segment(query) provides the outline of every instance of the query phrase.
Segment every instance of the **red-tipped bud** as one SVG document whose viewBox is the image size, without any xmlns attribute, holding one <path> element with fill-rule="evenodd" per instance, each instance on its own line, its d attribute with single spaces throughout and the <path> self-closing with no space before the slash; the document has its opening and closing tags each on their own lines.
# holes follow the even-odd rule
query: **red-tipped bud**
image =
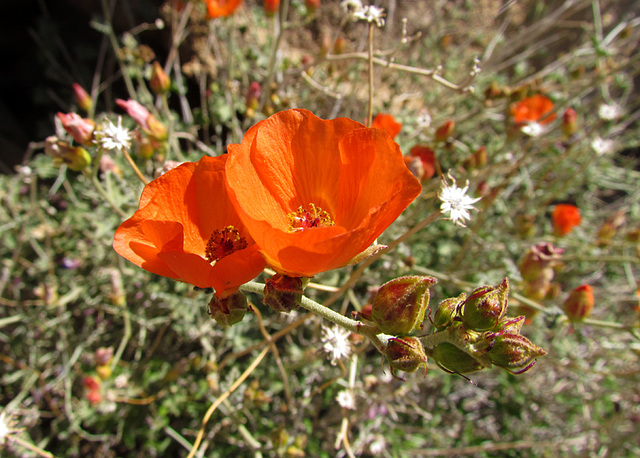
<svg viewBox="0 0 640 458">
<path fill-rule="evenodd" d="M 423 173 L 419 178 L 414 172 L 414 174 L 417 178 L 422 181 L 431 178 L 435 173 L 435 161 L 436 163 L 435 152 L 429 146 L 423 145 L 415 145 L 409 152 L 410 156 L 419 158 L 421 162 Z"/>
<path fill-rule="evenodd" d="M 486 356 L 495 365 L 504 369 L 513 374 L 519 374 L 525 372 L 535 364 L 537 358 L 546 354 L 546 351 L 534 344 L 524 337 L 518 334 L 504 333 L 498 333 L 494 339 L 491 347 Z"/>
<path fill-rule="evenodd" d="M 152 72 L 151 77 L 149 83 L 152 90 L 155 94 L 160 95 L 165 93 L 169 90 L 171 86 L 171 82 L 169 77 L 164 70 L 160 64 L 156 61 L 154 61 L 152 67 Z"/>
<path fill-rule="evenodd" d="M 523 280 L 528 281 L 533 281 L 539 278 L 548 269 L 552 270 L 554 266 L 559 265 L 564 249 L 555 247 L 550 243 L 545 242 L 531 247 L 520 262 L 519 267 Z"/>
<path fill-rule="evenodd" d="M 321 2 L 321 0 L 305 0 L 305 5 L 306 7 L 308 12 L 313 12 L 320 6 Z"/>
<path fill-rule="evenodd" d="M 393 335 L 407 335 L 421 327 L 429 301 L 429 288 L 437 282 L 436 278 L 423 276 L 406 276 L 389 281 L 381 287 L 372 302 L 372 318 L 382 332 Z"/>
<path fill-rule="evenodd" d="M 66 131 L 73 137 L 76 142 L 86 146 L 92 144 L 93 134 L 95 127 L 95 122 L 89 119 L 86 119 L 81 117 L 75 113 L 70 113 L 66 114 L 58 111 L 57 117 Z"/>
<path fill-rule="evenodd" d="M 442 369 L 450 373 L 461 374 L 474 372 L 482 369 L 486 366 L 467 353 L 450 343 L 445 342 L 437 345 L 433 348 L 431 356 Z"/>
<path fill-rule="evenodd" d="M 346 45 L 345 38 L 341 36 L 335 40 L 333 47 L 333 54 L 339 55 L 344 53 L 346 48 Z"/>
<path fill-rule="evenodd" d="M 54 136 L 50 136 L 45 141 L 45 153 L 53 158 L 56 165 L 66 164 L 70 170 L 77 171 L 82 171 L 91 164 L 91 157 L 87 151 L 81 147 L 74 147 L 68 143 L 60 140 Z"/>
<path fill-rule="evenodd" d="M 476 167 L 480 168 L 484 167 L 487 163 L 487 150 L 485 146 L 482 146 L 476 150 L 473 154 L 475 165 Z"/>
<path fill-rule="evenodd" d="M 590 285 L 584 284 L 574 289 L 569 295 L 563 304 L 563 308 L 568 318 L 573 321 L 580 321 L 590 316 L 594 305 L 593 289 Z"/>
<path fill-rule="evenodd" d="M 572 108 L 567 108 L 563 114 L 562 121 L 562 130 L 563 134 L 566 138 L 570 138 L 574 134 L 576 133 L 577 129 L 577 115 L 576 111 Z"/>
<path fill-rule="evenodd" d="M 241 321 L 244 317 L 248 309 L 247 299 L 242 292 L 238 291 L 225 298 L 220 298 L 214 294 L 209 304 L 209 315 L 214 319 L 222 326 L 226 328 L 231 326 Z"/>
<path fill-rule="evenodd" d="M 273 16 L 278 10 L 280 5 L 280 0 L 264 0 L 263 5 L 265 13 L 269 16 Z"/>
<path fill-rule="evenodd" d="M 391 367 L 392 373 L 395 377 L 395 370 L 400 370 L 406 372 L 415 372 L 421 366 L 425 366 L 425 375 L 427 371 L 427 356 L 420 340 L 414 337 L 402 337 L 398 338 L 391 338 L 383 352 L 387 359 Z"/>
<path fill-rule="evenodd" d="M 436 142 L 446 142 L 451 136 L 454 130 L 455 124 L 453 120 L 448 120 L 436 129 L 435 138 Z"/>
<path fill-rule="evenodd" d="M 149 136 L 151 140 L 161 143 L 167 140 L 168 134 L 166 127 L 151 114 L 150 114 L 146 121 L 147 125 L 147 129 L 143 131 Z"/>
<path fill-rule="evenodd" d="M 506 277 L 498 286 L 486 286 L 475 289 L 469 297 L 464 303 L 462 309 L 462 321 L 467 328 L 479 332 L 484 331 L 493 330 L 506 312 L 508 299 L 509 287 L 509 283 Z"/>
<path fill-rule="evenodd" d="M 501 332 L 514 334 L 518 334 L 525 322 L 526 318 L 525 316 L 519 316 L 517 317 L 503 317 L 498 323 L 496 327 L 497 331 Z"/>
<path fill-rule="evenodd" d="M 462 293 L 460 296 L 446 299 L 440 303 L 439 307 L 435 314 L 433 322 L 434 327 L 439 331 L 443 330 L 451 325 L 457 316 L 462 305 L 466 298 L 466 294 Z"/>
<path fill-rule="evenodd" d="M 249 109 L 256 110 L 259 105 L 259 100 L 261 93 L 261 86 L 259 82 L 255 81 L 250 83 L 246 96 L 246 108 Z"/>
<path fill-rule="evenodd" d="M 75 99 L 78 106 L 87 113 L 90 112 L 93 106 L 93 100 L 87 92 L 81 85 L 77 83 L 73 83 L 72 87 L 73 89 Z"/>
<path fill-rule="evenodd" d="M 263 303 L 271 308 L 274 312 L 289 312 L 298 308 L 301 302 L 305 286 L 309 279 L 305 279 L 298 277 L 291 277 L 280 274 L 276 274 L 265 281 Z"/>
</svg>

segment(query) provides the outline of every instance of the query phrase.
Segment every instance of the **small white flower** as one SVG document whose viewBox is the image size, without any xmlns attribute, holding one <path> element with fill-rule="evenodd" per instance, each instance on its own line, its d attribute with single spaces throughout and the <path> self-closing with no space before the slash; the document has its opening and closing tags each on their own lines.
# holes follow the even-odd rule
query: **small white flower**
<svg viewBox="0 0 640 458">
<path fill-rule="evenodd" d="M 621 117 L 623 113 L 622 108 L 617 104 L 604 104 L 599 107 L 598 111 L 598 115 L 601 119 L 606 120 L 614 120 Z"/>
<path fill-rule="evenodd" d="M 348 357 L 351 352 L 351 345 L 348 339 L 351 332 L 337 326 L 331 328 L 327 327 L 323 327 L 321 340 L 324 345 L 323 347 L 324 351 L 330 355 L 331 359 L 331 364 L 335 365 L 338 360 Z"/>
<path fill-rule="evenodd" d="M 416 118 L 417 125 L 421 128 L 426 129 L 430 127 L 432 122 L 432 119 L 428 111 L 425 109 L 426 110 L 421 110 L 421 111 Z"/>
<path fill-rule="evenodd" d="M 535 122 L 530 122 L 520 128 L 523 133 L 532 137 L 537 137 L 543 134 L 546 130 L 542 124 Z"/>
<path fill-rule="evenodd" d="M 119 115 L 117 125 L 114 124 L 108 119 L 96 133 L 96 141 L 104 150 L 121 150 L 130 148 L 131 136 L 129 130 L 122 126 L 121 119 Z"/>
<path fill-rule="evenodd" d="M 456 180 L 449 174 L 449 178 L 454 182 L 450 186 L 445 179 L 443 182 L 442 187 L 438 195 L 439 198 L 442 203 L 441 208 L 442 213 L 448 214 L 448 219 L 458 226 L 465 227 L 465 221 L 469 220 L 471 216 L 469 210 L 478 210 L 472 205 L 482 198 L 473 198 L 466 195 L 469 187 L 468 179 L 464 188 L 457 187 Z"/>
<path fill-rule="evenodd" d="M 1 412 L 0 415 L 0 445 L 4 444 L 7 437 L 13 433 L 17 431 L 12 428 L 12 423 L 11 418 L 7 416 L 5 412 Z"/>
<path fill-rule="evenodd" d="M 600 137 L 596 137 L 596 138 L 592 140 L 591 145 L 592 149 L 595 151 L 598 156 L 601 156 L 612 152 L 614 148 L 614 140 L 607 140 Z"/>
<path fill-rule="evenodd" d="M 375 456 L 376 456 L 381 453 L 386 449 L 387 445 L 385 440 L 384 437 L 380 435 L 376 435 L 374 439 L 369 445 L 369 451 Z"/>
<path fill-rule="evenodd" d="M 346 409 L 355 410 L 356 405 L 355 404 L 355 400 L 353 394 L 350 390 L 344 390 L 337 393 L 336 400 L 341 407 Z"/>
<path fill-rule="evenodd" d="M 375 22 L 378 27 L 383 27 L 385 23 L 384 17 L 385 17 L 384 9 L 371 5 L 364 7 L 364 9 L 353 13 L 353 17 L 357 20 L 363 20 L 371 23 Z"/>
</svg>

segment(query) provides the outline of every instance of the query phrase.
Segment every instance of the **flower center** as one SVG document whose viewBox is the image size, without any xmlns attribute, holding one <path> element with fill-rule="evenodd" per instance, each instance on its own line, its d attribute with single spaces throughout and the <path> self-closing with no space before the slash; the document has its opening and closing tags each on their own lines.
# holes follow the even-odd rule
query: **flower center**
<svg viewBox="0 0 640 458">
<path fill-rule="evenodd" d="M 248 246 L 247 240 L 239 235 L 239 230 L 232 226 L 228 226 L 220 230 L 216 229 L 212 233 L 207 243 L 205 250 L 206 259 L 212 264 L 237 251 L 244 249 Z"/>
<path fill-rule="evenodd" d="M 297 211 L 290 213 L 288 216 L 290 223 L 289 232 L 295 232 L 311 228 L 332 226 L 335 224 L 328 213 L 312 203 L 310 203 L 307 210 L 301 206 L 300 206 Z"/>
</svg>

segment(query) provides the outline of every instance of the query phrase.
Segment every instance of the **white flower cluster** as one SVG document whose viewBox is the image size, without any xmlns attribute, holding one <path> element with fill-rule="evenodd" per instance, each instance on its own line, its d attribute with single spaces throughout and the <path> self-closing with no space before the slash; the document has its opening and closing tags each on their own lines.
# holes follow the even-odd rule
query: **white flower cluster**
<svg viewBox="0 0 640 458">
<path fill-rule="evenodd" d="M 353 21 L 357 21 L 362 20 L 371 23 L 375 22 L 378 27 L 383 27 L 385 23 L 384 19 L 385 15 L 384 9 L 371 5 L 364 6 L 360 0 L 342 0 L 341 6 L 345 12 L 349 13 Z"/>
<path fill-rule="evenodd" d="M 441 203 L 441 210 L 444 214 L 448 214 L 448 218 L 457 226 L 466 227 L 464 223 L 471 218 L 469 210 L 478 210 L 472 205 L 482 198 L 473 198 L 466 195 L 469 187 L 468 180 L 464 188 L 457 187 L 456 180 L 449 173 L 449 177 L 454 184 L 449 185 L 447 181 L 443 180 L 442 188 L 438 194 Z"/>
<path fill-rule="evenodd" d="M 351 352 L 351 345 L 348 339 L 350 334 L 350 332 L 339 326 L 335 326 L 331 328 L 327 327 L 323 327 L 321 340 L 324 345 L 323 347 L 324 351 L 330 355 L 331 359 L 331 364 L 335 365 L 337 361 L 349 356 Z"/>
<path fill-rule="evenodd" d="M 121 150 L 130 148 L 131 136 L 129 130 L 122 126 L 121 117 L 118 117 L 118 121 L 116 125 L 107 119 L 100 129 L 96 131 L 95 137 L 96 139 L 96 143 L 105 150 Z"/>
</svg>

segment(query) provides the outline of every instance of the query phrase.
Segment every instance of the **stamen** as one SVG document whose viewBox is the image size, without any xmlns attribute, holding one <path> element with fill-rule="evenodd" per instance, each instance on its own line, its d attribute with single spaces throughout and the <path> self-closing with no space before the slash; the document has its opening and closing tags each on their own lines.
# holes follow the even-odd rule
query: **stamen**
<svg viewBox="0 0 640 458">
<path fill-rule="evenodd" d="M 335 224 L 328 213 L 310 202 L 308 210 L 300 206 L 297 211 L 290 213 L 288 216 L 290 223 L 290 232 L 294 232 L 311 228 L 332 226 Z"/>
<path fill-rule="evenodd" d="M 239 235 L 239 230 L 232 226 L 228 226 L 220 230 L 216 229 L 212 233 L 207 243 L 205 250 L 206 259 L 212 264 L 237 251 L 244 249 L 248 246 L 247 240 Z"/>
</svg>

